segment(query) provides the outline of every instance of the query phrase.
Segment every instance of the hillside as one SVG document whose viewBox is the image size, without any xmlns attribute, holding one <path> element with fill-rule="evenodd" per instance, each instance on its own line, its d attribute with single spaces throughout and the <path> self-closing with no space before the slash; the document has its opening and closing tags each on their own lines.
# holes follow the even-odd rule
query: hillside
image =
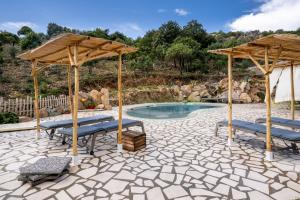
<svg viewBox="0 0 300 200">
<path fill-rule="evenodd" d="M 130 38 L 119 32 L 109 33 L 109 30 L 96 29 L 92 31 L 86 31 L 74 30 L 49 22 L 47 34 L 33 32 L 29 27 L 22 27 L 17 35 L 3 31 L 0 32 L 0 96 L 7 98 L 21 97 L 27 95 L 32 95 L 33 91 L 33 85 L 31 75 L 31 68 L 30 63 L 22 61 L 16 58 L 17 54 L 37 46 L 60 33 L 71 32 L 120 41 L 139 48 L 138 52 L 124 57 L 123 81 L 125 90 L 136 89 L 145 90 L 158 89 L 158 86 L 168 86 L 189 84 L 195 82 L 203 83 L 207 82 L 216 83 L 226 76 L 226 57 L 214 55 L 207 53 L 207 49 L 225 48 L 240 44 L 272 33 L 274 32 L 263 32 L 255 31 L 251 32 L 207 33 L 204 28 L 199 22 L 193 20 L 182 27 L 172 20 L 162 25 L 156 30 L 150 30 L 143 37 L 135 39 Z M 107 60 L 99 60 L 87 63 L 81 68 L 80 87 L 82 91 L 88 91 L 105 87 L 110 88 L 113 95 L 116 88 L 116 83 L 117 79 L 116 70 L 116 62 L 114 58 Z M 44 96 L 51 95 L 67 94 L 66 79 L 66 70 L 60 66 L 55 66 L 47 70 L 39 77 L 40 94 Z M 235 66 L 235 80 L 246 80 L 254 75 L 249 74 L 248 68 L 252 64 L 246 60 L 240 61 L 236 59 Z M 292 33 L 299 34 L 300 30 Z M 284 32 L 280 30 L 275 33 Z"/>
</svg>

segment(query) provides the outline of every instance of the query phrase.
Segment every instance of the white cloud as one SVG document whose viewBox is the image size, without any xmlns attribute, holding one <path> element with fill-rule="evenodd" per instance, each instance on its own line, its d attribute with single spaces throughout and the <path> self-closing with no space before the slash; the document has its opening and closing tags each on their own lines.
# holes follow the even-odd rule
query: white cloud
<svg viewBox="0 0 300 200">
<path fill-rule="evenodd" d="M 4 22 L 0 24 L 0 30 L 5 30 L 7 31 L 16 33 L 21 27 L 26 26 L 27 26 L 33 29 L 37 29 L 38 27 L 39 26 L 34 23 L 30 22 Z"/>
<path fill-rule="evenodd" d="M 165 9 L 158 9 L 157 12 L 160 13 L 164 13 L 168 11 Z"/>
<path fill-rule="evenodd" d="M 186 16 L 189 12 L 187 10 L 180 8 L 176 8 L 174 11 L 177 15 L 182 16 Z"/>
<path fill-rule="evenodd" d="M 140 36 L 143 36 L 145 32 L 138 24 L 134 23 L 130 23 L 132 22 L 128 23 L 123 23 L 119 25 L 117 25 L 114 29 L 113 27 L 113 31 L 118 31 L 123 33 L 127 36 L 134 38 L 136 38 Z"/>
<path fill-rule="evenodd" d="M 256 30 L 265 31 L 282 29 L 287 30 L 297 30 L 300 26 L 300 0 L 264 0 L 261 6 L 250 13 L 242 16 L 234 20 L 229 26 L 232 31 L 247 31 Z"/>
</svg>

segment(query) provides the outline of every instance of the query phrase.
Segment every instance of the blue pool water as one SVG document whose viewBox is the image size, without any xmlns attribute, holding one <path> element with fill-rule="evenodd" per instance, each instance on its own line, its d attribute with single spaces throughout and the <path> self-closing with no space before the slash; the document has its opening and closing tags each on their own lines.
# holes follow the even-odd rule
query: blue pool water
<svg viewBox="0 0 300 200">
<path fill-rule="evenodd" d="M 205 109 L 214 108 L 218 106 L 201 104 L 181 103 L 175 103 L 173 104 L 161 104 L 146 106 L 135 107 L 128 110 L 127 109 L 127 114 L 134 117 L 144 118 L 155 119 L 160 119 L 177 118 L 181 118 L 185 117 L 192 112 L 201 109 Z"/>
</svg>

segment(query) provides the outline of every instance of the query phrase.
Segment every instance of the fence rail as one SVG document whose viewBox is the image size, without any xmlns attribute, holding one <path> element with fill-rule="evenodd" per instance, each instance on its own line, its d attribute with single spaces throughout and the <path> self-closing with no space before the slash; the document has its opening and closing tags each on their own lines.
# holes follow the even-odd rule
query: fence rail
<svg viewBox="0 0 300 200">
<path fill-rule="evenodd" d="M 32 97 L 27 96 L 26 98 L 22 98 L 10 99 L 4 100 L 4 98 L 0 96 L 0 112 L 13 112 L 19 115 L 20 116 L 24 116 L 33 117 L 34 115 L 34 101 Z M 61 96 L 49 96 L 42 98 L 41 96 L 39 99 L 39 108 L 47 108 L 51 109 L 62 106 L 66 108 L 69 104 L 68 100 L 68 96 L 64 95 L 59 95 Z"/>
</svg>

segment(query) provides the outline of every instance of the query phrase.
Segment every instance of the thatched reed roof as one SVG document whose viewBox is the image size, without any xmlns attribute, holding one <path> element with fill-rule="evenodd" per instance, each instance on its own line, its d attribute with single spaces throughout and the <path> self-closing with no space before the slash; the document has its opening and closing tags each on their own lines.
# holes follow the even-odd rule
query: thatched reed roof
<svg viewBox="0 0 300 200">
<path fill-rule="evenodd" d="M 106 57 L 112 57 L 117 55 L 121 52 L 123 54 L 131 53 L 136 51 L 137 49 L 118 42 L 108 40 L 100 38 L 92 37 L 69 33 L 65 33 L 67 34 L 62 34 L 50 40 L 44 44 L 36 48 L 19 55 L 18 57 L 24 60 L 28 60 L 32 61 L 35 60 L 40 63 L 49 64 L 59 64 L 66 65 L 70 64 L 68 48 L 73 55 L 74 51 L 74 48 L 69 48 L 70 47 L 76 44 L 78 49 L 78 58 L 79 62 L 84 60 L 85 62 L 96 59 Z"/>
<path fill-rule="evenodd" d="M 296 64 L 300 64 L 300 36 L 293 34 L 274 34 L 272 35 L 266 36 L 244 44 L 230 48 L 222 49 L 211 50 L 208 52 L 212 53 L 226 55 L 231 55 L 235 58 L 242 58 L 251 59 L 250 57 L 257 60 L 264 60 L 265 56 L 265 48 L 268 48 L 268 54 L 269 60 L 274 60 L 280 62 L 280 66 L 286 65 L 282 63 L 287 63 L 287 66 L 292 60 Z"/>
</svg>

